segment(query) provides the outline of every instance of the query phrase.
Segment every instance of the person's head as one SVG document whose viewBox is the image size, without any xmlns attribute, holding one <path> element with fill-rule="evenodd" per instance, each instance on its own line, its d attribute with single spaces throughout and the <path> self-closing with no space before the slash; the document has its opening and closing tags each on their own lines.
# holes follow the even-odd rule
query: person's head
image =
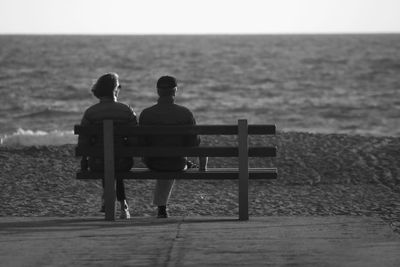
<svg viewBox="0 0 400 267">
<path fill-rule="evenodd" d="M 115 73 L 106 73 L 99 78 L 93 86 L 91 90 L 96 97 L 100 99 L 101 98 L 113 98 L 118 96 L 119 90 L 121 87 L 119 83 L 119 78 L 117 74 Z"/>
<path fill-rule="evenodd" d="M 157 90 L 158 94 L 160 97 L 165 96 L 175 96 L 177 89 L 177 79 L 171 76 L 162 76 L 157 82 Z"/>
</svg>

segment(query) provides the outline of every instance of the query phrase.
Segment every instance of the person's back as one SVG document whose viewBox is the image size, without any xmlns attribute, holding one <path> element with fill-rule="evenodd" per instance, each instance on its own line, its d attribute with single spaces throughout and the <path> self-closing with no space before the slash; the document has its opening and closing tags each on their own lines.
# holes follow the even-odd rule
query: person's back
<svg viewBox="0 0 400 267">
<path fill-rule="evenodd" d="M 115 124 L 137 125 L 137 120 L 135 115 L 131 108 L 124 104 L 107 99 L 101 99 L 100 102 L 87 109 L 81 122 L 81 125 L 102 125 L 104 120 L 113 120 Z M 116 157 L 115 162 L 115 168 L 119 171 L 127 171 L 131 169 L 133 165 L 133 159 L 129 157 Z M 88 166 L 91 170 L 98 171 L 104 171 L 104 163 L 103 158 L 96 158 L 90 157 Z M 90 140 L 80 141 L 80 144 L 90 142 L 89 144 L 94 146 L 98 145 L 102 146 L 103 142 L 102 137 L 98 135 L 93 135 Z M 129 140 L 125 137 L 121 137 L 120 139 L 115 139 L 116 145 L 127 145 L 135 143 L 135 140 Z"/>
<path fill-rule="evenodd" d="M 196 123 L 193 115 L 191 111 L 185 107 L 175 104 L 173 96 L 167 96 L 161 95 L 157 104 L 142 111 L 139 121 L 139 125 L 195 125 Z M 194 135 L 183 135 L 179 136 L 173 135 L 157 135 L 153 136 L 145 136 L 145 146 L 168 146 L 172 147 L 187 146 L 197 146 L 199 143 L 199 139 Z M 178 157 L 156 158 L 145 158 L 144 161 L 149 168 L 156 170 L 181 170 L 185 169 L 187 161 L 185 157 Z"/>
</svg>

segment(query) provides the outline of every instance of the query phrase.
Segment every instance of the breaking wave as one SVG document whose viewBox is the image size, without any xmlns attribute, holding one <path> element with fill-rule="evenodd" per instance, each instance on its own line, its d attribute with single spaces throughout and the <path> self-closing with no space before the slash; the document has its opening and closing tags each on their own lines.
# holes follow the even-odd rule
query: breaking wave
<svg viewBox="0 0 400 267">
<path fill-rule="evenodd" d="M 76 144 L 77 142 L 77 136 L 71 131 L 62 131 L 58 130 L 50 131 L 49 132 L 40 130 L 36 131 L 30 130 L 25 130 L 20 128 L 14 133 L 7 135 L 1 136 L 0 141 L 0 145 L 5 146 L 42 146 L 53 145 Z"/>
</svg>

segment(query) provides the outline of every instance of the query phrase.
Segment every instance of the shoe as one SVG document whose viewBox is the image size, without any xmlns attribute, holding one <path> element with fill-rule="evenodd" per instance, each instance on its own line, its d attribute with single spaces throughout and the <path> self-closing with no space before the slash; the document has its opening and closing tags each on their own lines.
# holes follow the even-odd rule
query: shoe
<svg viewBox="0 0 400 267">
<path fill-rule="evenodd" d="M 191 161 L 187 160 L 186 165 L 188 169 L 194 168 L 198 168 L 198 165 L 195 163 Z"/>
<path fill-rule="evenodd" d="M 125 199 L 122 203 L 121 201 L 121 210 L 120 219 L 130 219 L 130 216 L 128 204 L 127 203 Z"/>
<path fill-rule="evenodd" d="M 158 206 L 158 213 L 157 218 L 168 218 L 169 214 L 168 216 L 168 213 L 166 209 L 166 206 Z"/>
<path fill-rule="evenodd" d="M 128 209 L 124 210 L 126 209 L 122 210 L 121 209 L 121 213 L 119 218 L 122 219 L 130 219 L 130 214 Z"/>
</svg>

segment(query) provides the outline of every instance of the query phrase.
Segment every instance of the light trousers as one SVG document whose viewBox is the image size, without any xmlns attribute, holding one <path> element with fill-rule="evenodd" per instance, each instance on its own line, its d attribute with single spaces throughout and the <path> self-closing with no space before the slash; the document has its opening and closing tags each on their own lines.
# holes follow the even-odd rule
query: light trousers
<svg viewBox="0 0 400 267">
<path fill-rule="evenodd" d="M 156 184 L 153 199 L 153 204 L 156 206 L 166 206 L 168 202 L 174 183 L 175 180 L 171 179 L 172 180 L 156 180 Z"/>
</svg>

